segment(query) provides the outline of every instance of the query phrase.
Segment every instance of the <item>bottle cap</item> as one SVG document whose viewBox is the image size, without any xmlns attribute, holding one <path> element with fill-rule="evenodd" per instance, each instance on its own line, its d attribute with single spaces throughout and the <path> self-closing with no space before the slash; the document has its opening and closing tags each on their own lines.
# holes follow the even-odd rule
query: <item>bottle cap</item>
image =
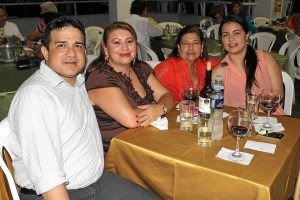
<svg viewBox="0 0 300 200">
<path fill-rule="evenodd" d="M 218 81 L 222 81 L 222 75 L 216 75 L 215 80 Z"/>
</svg>

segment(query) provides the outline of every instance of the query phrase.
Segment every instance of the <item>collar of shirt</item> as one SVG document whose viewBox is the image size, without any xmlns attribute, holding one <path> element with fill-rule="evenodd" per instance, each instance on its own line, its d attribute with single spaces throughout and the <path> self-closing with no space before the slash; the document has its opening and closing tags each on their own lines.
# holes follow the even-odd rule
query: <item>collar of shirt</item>
<svg viewBox="0 0 300 200">
<path fill-rule="evenodd" d="M 74 86 L 68 83 L 59 75 L 48 66 L 45 64 L 45 60 L 43 60 L 42 62 L 41 60 L 40 70 L 41 74 L 45 75 L 49 80 L 53 86 L 53 87 L 57 87 L 60 84 L 64 83 L 70 86 L 77 87 L 79 87 L 83 85 L 85 80 L 83 75 L 82 74 L 78 74 L 76 78 L 76 82 L 75 82 Z"/>
</svg>

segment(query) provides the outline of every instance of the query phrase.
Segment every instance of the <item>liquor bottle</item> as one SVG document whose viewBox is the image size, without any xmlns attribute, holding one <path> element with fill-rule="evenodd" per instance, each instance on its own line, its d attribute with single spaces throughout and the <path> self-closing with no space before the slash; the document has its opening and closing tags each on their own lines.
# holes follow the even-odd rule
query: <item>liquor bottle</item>
<svg viewBox="0 0 300 200">
<path fill-rule="evenodd" d="M 211 84 L 211 77 L 212 73 L 211 66 L 211 62 L 207 62 L 206 70 L 205 85 L 200 91 L 199 98 L 199 112 L 202 113 L 210 113 L 211 111 L 210 101 L 210 97 L 213 91 Z"/>
<path fill-rule="evenodd" d="M 211 95 L 211 113 L 213 120 L 212 135 L 211 137 L 212 141 L 217 140 L 221 140 L 223 133 L 223 118 L 224 98 L 224 94 L 222 91 L 223 87 L 222 84 L 216 83 L 214 83 L 213 86 L 213 90 L 214 90 Z"/>
</svg>

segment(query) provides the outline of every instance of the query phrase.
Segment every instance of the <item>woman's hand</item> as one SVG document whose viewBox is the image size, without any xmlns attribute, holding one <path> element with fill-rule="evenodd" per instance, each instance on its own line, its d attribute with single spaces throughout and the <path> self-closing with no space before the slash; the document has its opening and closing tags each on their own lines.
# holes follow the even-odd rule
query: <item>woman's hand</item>
<svg viewBox="0 0 300 200">
<path fill-rule="evenodd" d="M 163 107 L 163 105 L 159 104 L 149 104 L 145 105 L 139 106 L 137 107 L 142 110 L 137 116 L 137 121 L 139 121 L 140 125 L 140 127 L 145 127 L 149 125 L 159 117 L 164 114 Z"/>
</svg>

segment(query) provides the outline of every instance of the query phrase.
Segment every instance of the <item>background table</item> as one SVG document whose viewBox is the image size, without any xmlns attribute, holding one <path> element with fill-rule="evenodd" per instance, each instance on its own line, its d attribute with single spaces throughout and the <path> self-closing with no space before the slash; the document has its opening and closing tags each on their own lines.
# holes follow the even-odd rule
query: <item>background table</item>
<svg viewBox="0 0 300 200">
<path fill-rule="evenodd" d="M 16 91 L 25 80 L 35 72 L 38 68 L 39 67 L 35 67 L 20 69 L 18 69 L 16 63 L 14 62 L 10 62 L 6 63 L 4 62 L 0 62 L 0 121 L 7 116 L 10 104 Z"/>
<path fill-rule="evenodd" d="M 251 137 L 243 138 L 240 143 L 241 151 L 254 154 L 254 158 L 248 166 L 222 160 L 215 156 L 222 147 L 233 149 L 235 148 L 235 139 L 228 132 L 226 126 L 227 119 L 224 119 L 224 134 L 221 141 L 214 141 L 210 147 L 201 147 L 196 145 L 197 138 L 195 129 L 191 132 L 183 132 L 179 130 L 179 123 L 176 122 L 176 116 L 180 113 L 174 110 L 167 115 L 169 122 L 169 130 L 161 131 L 151 126 L 143 128 L 130 129 L 122 133 L 113 139 L 108 153 L 106 157 L 105 168 L 131 180 L 157 193 L 164 199 L 251 199 L 262 199 L 266 200 L 271 199 L 288 199 L 293 191 L 296 178 L 299 168 L 300 139 L 299 128 L 300 119 L 291 118 L 286 116 L 278 116 L 278 121 L 282 123 L 286 130 L 282 132 L 286 135 L 281 141 L 272 140 L 256 136 L 253 132 Z M 253 140 L 263 142 L 273 143 L 277 145 L 275 154 L 271 154 L 242 148 L 247 140 Z"/>
</svg>

